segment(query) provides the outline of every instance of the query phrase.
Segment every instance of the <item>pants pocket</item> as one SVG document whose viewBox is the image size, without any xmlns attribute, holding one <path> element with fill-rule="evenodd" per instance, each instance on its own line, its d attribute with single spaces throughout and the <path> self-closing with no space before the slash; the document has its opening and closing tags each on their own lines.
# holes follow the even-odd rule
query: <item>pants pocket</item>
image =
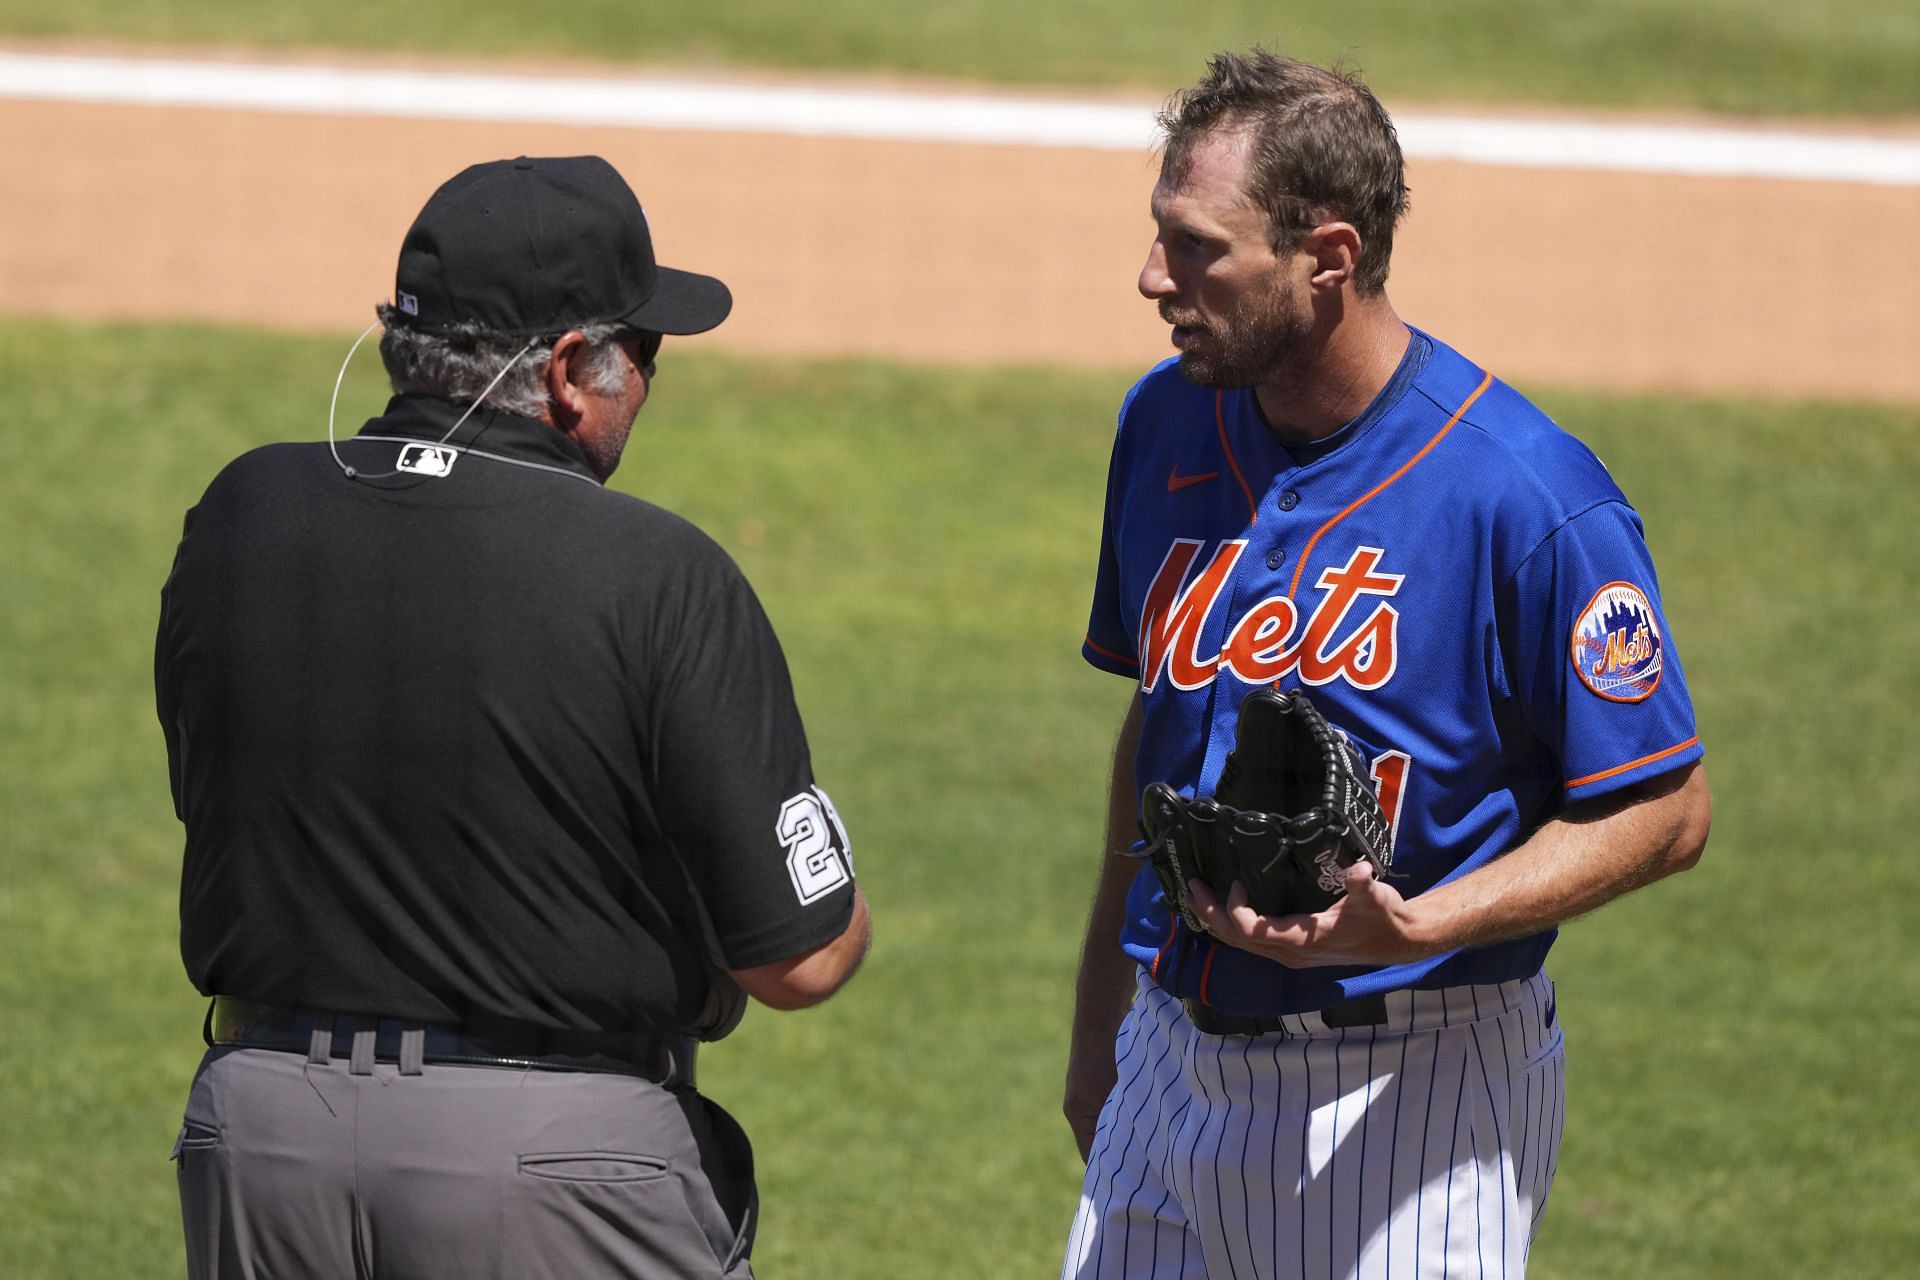
<svg viewBox="0 0 1920 1280">
<path fill-rule="evenodd" d="M 216 1149 L 221 1144 L 218 1130 L 211 1126 L 191 1120 L 185 1120 L 180 1130 L 169 1156 L 170 1161 L 179 1162 L 190 1152 Z"/>
<path fill-rule="evenodd" d="M 1520 1069 L 1521 1074 L 1531 1073 L 1549 1062 L 1560 1054 L 1564 1046 L 1564 1033 L 1557 1027 L 1552 1030 L 1544 1041 L 1536 1047 L 1523 1063 Z"/>
<path fill-rule="evenodd" d="M 657 1181 L 667 1177 L 669 1168 L 665 1160 L 653 1156 L 610 1152 L 562 1152 L 519 1156 L 518 1167 L 521 1174 L 531 1177 L 563 1182 L 615 1184 Z"/>
</svg>

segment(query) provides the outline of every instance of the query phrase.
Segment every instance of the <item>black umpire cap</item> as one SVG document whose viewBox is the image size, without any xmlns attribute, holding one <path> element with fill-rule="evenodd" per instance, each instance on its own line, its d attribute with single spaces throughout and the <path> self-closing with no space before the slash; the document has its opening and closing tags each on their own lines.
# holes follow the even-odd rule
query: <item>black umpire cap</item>
<svg viewBox="0 0 1920 1280">
<path fill-rule="evenodd" d="M 391 322 L 426 332 L 443 332 L 467 323 L 505 336 L 536 337 L 591 324 L 616 324 L 663 334 L 695 334 L 714 328 L 727 317 L 733 300 L 727 286 L 716 278 L 657 265 L 645 213 L 629 185 L 607 161 L 597 156 L 500 160 L 471 166 L 442 185 L 426 203 L 402 242 Z"/>
</svg>

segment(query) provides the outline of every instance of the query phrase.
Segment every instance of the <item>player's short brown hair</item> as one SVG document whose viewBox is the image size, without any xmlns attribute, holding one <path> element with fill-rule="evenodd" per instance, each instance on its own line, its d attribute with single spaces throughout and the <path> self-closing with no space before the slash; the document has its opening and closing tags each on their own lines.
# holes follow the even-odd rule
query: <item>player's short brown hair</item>
<svg viewBox="0 0 1920 1280">
<path fill-rule="evenodd" d="M 1165 138 L 1163 173 L 1177 183 L 1201 140 L 1221 131 L 1246 129 L 1252 138 L 1248 199 L 1268 213 L 1276 249 L 1291 249 L 1303 235 L 1327 221 L 1346 221 L 1357 229 L 1363 245 L 1354 280 L 1360 293 L 1379 293 L 1387 280 L 1395 225 L 1409 205 L 1403 158 L 1394 126 L 1384 108 L 1356 74 L 1281 56 L 1255 45 L 1246 55 L 1227 51 L 1213 56 L 1201 81 L 1171 97 L 1157 119 Z"/>
</svg>

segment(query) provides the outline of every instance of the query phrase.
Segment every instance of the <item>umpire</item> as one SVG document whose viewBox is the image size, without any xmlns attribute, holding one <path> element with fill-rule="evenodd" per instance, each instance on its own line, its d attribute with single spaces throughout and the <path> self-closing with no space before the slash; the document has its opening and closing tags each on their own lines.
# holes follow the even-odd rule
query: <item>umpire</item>
<svg viewBox="0 0 1920 1280">
<path fill-rule="evenodd" d="M 870 933 L 843 826 L 815 777 L 780 645 L 742 573 L 707 536 L 661 508 L 604 489 L 650 391 L 662 335 L 703 333 L 727 317 L 732 296 L 718 279 L 657 266 L 642 206 L 619 174 L 599 157 L 504 160 L 470 167 L 435 192 L 405 237 L 380 349 L 397 395 L 350 441 L 264 446 L 227 465 L 191 512 L 162 599 L 155 676 L 177 814 L 187 828 L 181 898 L 182 958 L 211 1012 L 175 1155 L 191 1276 L 745 1277 L 756 1196 L 748 1142 L 730 1117 L 695 1089 L 692 1045 L 730 1032 L 750 997 L 784 1010 L 824 1001 L 859 967 Z"/>
</svg>

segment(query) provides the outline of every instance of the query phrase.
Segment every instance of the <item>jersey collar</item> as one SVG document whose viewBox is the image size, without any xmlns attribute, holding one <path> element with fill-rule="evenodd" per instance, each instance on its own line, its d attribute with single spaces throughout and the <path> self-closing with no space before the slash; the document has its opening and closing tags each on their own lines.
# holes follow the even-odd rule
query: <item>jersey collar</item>
<svg viewBox="0 0 1920 1280">
<path fill-rule="evenodd" d="M 473 412 L 445 444 L 513 460 L 575 473 L 600 484 L 579 447 L 557 430 L 541 422 L 516 414 L 483 406 Z M 467 407 L 437 396 L 405 392 L 391 398 L 383 415 L 364 424 L 358 437 L 397 437 L 439 445 Z"/>
<path fill-rule="evenodd" d="M 1331 434 L 1306 444 L 1284 445 L 1273 432 L 1252 388 L 1245 391 L 1253 419 L 1263 427 L 1267 436 L 1300 467 L 1310 466 L 1361 437 L 1386 414 L 1401 397 L 1427 364 L 1432 348 L 1431 340 L 1420 330 L 1408 326 L 1410 340 L 1395 370 L 1386 384 L 1360 414 Z"/>
</svg>

